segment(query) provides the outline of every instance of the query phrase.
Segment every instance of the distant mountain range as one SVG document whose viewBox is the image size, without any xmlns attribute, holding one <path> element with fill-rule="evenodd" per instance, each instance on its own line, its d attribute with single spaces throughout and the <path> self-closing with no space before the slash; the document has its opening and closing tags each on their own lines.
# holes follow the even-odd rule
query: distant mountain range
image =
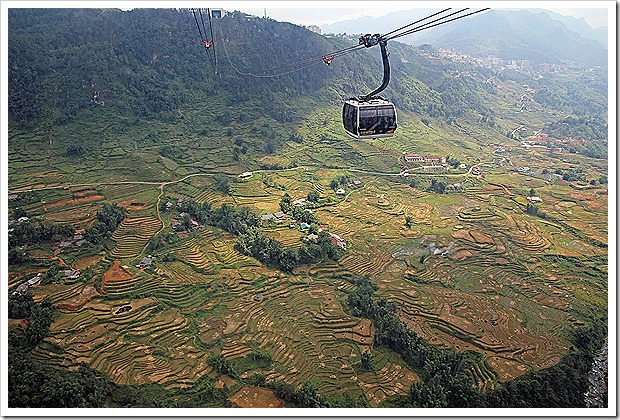
<svg viewBox="0 0 620 420">
<path fill-rule="evenodd" d="M 496 56 L 504 59 L 531 60 L 537 63 L 562 63 L 586 66 L 606 66 L 608 57 L 607 44 L 607 28 L 594 29 L 583 19 L 579 19 L 540 9 L 492 10 L 397 39 L 413 45 L 430 44 L 436 47 L 456 50 L 477 56 Z M 438 9 L 416 9 L 408 11 L 395 12 L 379 18 L 366 17 L 321 26 L 322 33 L 386 33 L 414 21 L 434 13 Z"/>
</svg>

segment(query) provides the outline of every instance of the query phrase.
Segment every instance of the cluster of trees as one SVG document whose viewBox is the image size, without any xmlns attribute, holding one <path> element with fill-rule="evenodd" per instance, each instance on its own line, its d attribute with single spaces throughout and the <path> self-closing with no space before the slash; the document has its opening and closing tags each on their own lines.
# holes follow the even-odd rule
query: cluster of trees
<svg viewBox="0 0 620 420">
<path fill-rule="evenodd" d="M 8 295 L 8 318 L 13 319 L 28 319 L 28 324 L 25 330 L 11 329 L 8 334 L 8 406 L 13 407 L 103 407 L 114 386 L 106 374 L 94 370 L 82 363 L 77 370 L 58 369 L 44 364 L 32 358 L 31 352 L 49 332 L 52 321 L 54 308 L 48 298 L 38 303 L 34 302 L 29 292 L 13 294 Z"/>
<path fill-rule="evenodd" d="M 75 371 L 56 369 L 33 360 L 30 354 L 31 347 L 17 332 L 9 331 L 9 351 L 8 374 L 9 378 L 8 395 L 8 406 L 13 407 L 65 407 L 69 408 L 96 407 L 103 407 L 107 397 L 111 390 L 111 383 L 108 377 L 103 373 L 98 372 L 83 364 Z"/>
<path fill-rule="evenodd" d="M 10 292 L 8 295 L 8 319 L 25 319 L 29 318 L 33 307 L 34 307 L 34 301 L 31 294 L 29 292 L 21 293 L 16 293 Z"/>
<path fill-rule="evenodd" d="M 284 271 L 289 272 L 300 265 L 316 262 L 322 259 L 327 258 L 334 260 L 338 260 L 342 255 L 343 251 L 334 245 L 329 234 L 325 231 L 319 232 L 317 241 L 308 243 L 297 249 L 284 247 L 280 242 L 265 234 L 258 228 L 254 228 L 239 236 L 236 246 L 239 251 L 246 255 L 250 255 L 262 262 L 279 268 Z"/>
<path fill-rule="evenodd" d="M 104 204 L 102 210 L 97 212 L 96 219 L 94 223 L 85 231 L 85 235 L 88 240 L 93 243 L 99 243 L 112 234 L 125 218 L 126 212 L 124 208 L 114 204 Z"/>
<path fill-rule="evenodd" d="M 260 227 L 260 217 L 248 207 L 236 207 L 224 204 L 214 210 L 209 203 L 199 204 L 191 200 L 184 200 L 178 203 L 177 210 L 188 215 L 188 221 L 193 219 L 202 224 L 214 226 L 239 236 L 236 247 L 241 253 L 251 256 L 264 263 L 289 272 L 300 265 L 318 261 L 323 258 L 338 259 L 342 256 L 342 251 L 332 243 L 331 238 L 326 232 L 321 232 L 316 243 L 312 242 L 305 245 L 298 249 L 284 247 L 281 242 L 263 233 Z M 292 212 L 301 216 L 298 220 L 308 223 L 318 223 L 318 219 L 314 214 L 291 205 L 290 196 L 286 193 L 280 205 Z M 151 249 L 158 249 L 170 242 L 169 237 L 160 236 L 152 240 Z"/>
<path fill-rule="evenodd" d="M 586 174 L 584 172 L 582 168 L 572 168 L 567 170 L 557 169 L 556 168 L 555 173 L 561 175 L 563 180 L 570 182 L 574 181 L 579 182 L 587 182 Z"/>
<path fill-rule="evenodd" d="M 433 192 L 435 192 L 439 194 L 444 194 L 446 190 L 446 183 L 445 183 L 434 178 L 432 178 L 429 186 L 427 190 Z"/>
<path fill-rule="evenodd" d="M 596 353 L 601 347 L 607 334 L 606 319 L 597 320 L 589 327 L 579 330 L 575 333 L 573 346 L 557 365 L 537 371 L 533 371 L 498 386 L 486 394 L 474 387 L 473 380 L 468 370 L 472 361 L 480 357 L 478 353 L 469 352 L 457 353 L 451 349 L 447 350 L 434 347 L 422 340 L 397 317 L 395 304 L 374 296 L 377 286 L 366 277 L 352 279 L 357 288 L 348 294 L 348 303 L 353 315 L 371 319 L 376 327 L 375 343 L 388 347 L 400 354 L 405 361 L 421 375 L 422 381 L 413 384 L 406 396 L 395 396 L 386 400 L 386 405 L 404 407 L 581 407 L 585 405 L 584 394 L 588 387 L 588 373 Z"/>
<path fill-rule="evenodd" d="M 527 203 L 526 208 L 526 213 L 530 215 L 540 217 L 544 219 L 547 215 L 543 212 L 536 206 L 530 203 Z"/>
<path fill-rule="evenodd" d="M 349 177 L 346 175 L 340 175 L 340 176 L 333 178 L 330 182 L 330 188 L 333 190 L 337 190 L 342 185 L 346 185 L 349 181 Z"/>
<path fill-rule="evenodd" d="M 71 144 L 73 145 L 68 146 L 66 152 L 67 156 L 72 157 L 79 156 L 83 155 L 84 151 L 82 145 L 77 144 L 79 145 Z"/>
<path fill-rule="evenodd" d="M 21 247 L 27 245 L 41 244 L 60 241 L 63 237 L 73 236 L 75 230 L 71 225 L 65 224 L 56 224 L 34 219 L 30 219 L 14 225 L 8 234 L 8 261 L 9 265 L 15 265 L 27 263 L 32 260 L 26 248 L 25 250 Z"/>
<path fill-rule="evenodd" d="M 461 163 L 459 160 L 448 155 L 447 157 L 446 155 L 446 162 L 451 166 L 454 168 L 457 168 Z"/>
<path fill-rule="evenodd" d="M 281 211 L 292 216 L 295 219 L 300 222 L 304 222 L 310 224 L 315 224 L 319 223 L 319 218 L 313 213 L 303 208 L 292 205 L 292 197 L 287 193 L 285 193 L 282 198 L 279 204 Z M 316 194 L 309 193 L 307 199 L 312 202 L 318 200 L 317 193 Z"/>
<path fill-rule="evenodd" d="M 176 242 L 177 236 L 172 232 L 164 232 L 150 238 L 147 247 L 147 251 L 151 253 L 163 248 Z"/>
<path fill-rule="evenodd" d="M 38 244 L 48 242 L 57 241 L 64 237 L 72 236 L 76 230 L 70 225 L 66 224 L 56 224 L 34 219 L 30 219 L 14 225 L 8 235 L 8 243 L 10 248 L 22 245 L 27 245 Z"/>
<path fill-rule="evenodd" d="M 43 274 L 41 278 L 41 284 L 49 284 L 53 283 L 57 281 L 64 276 L 64 272 L 61 272 L 59 262 L 55 261 L 51 265 Z"/>
</svg>

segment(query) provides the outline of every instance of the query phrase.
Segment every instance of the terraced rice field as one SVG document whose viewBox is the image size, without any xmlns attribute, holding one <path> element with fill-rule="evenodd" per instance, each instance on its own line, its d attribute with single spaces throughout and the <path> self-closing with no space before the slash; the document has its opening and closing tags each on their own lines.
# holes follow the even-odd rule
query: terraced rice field
<svg viewBox="0 0 620 420">
<path fill-rule="evenodd" d="M 149 239 L 161 228 L 161 224 L 159 220 L 152 216 L 132 217 L 129 215 L 114 232 L 112 239 L 116 241 L 116 246 L 110 254 L 112 258 L 116 258 L 124 260 L 128 260 L 136 258 L 141 254 Z"/>
<path fill-rule="evenodd" d="M 280 273 L 235 250 L 236 237 L 215 228 L 204 227 L 190 232 L 175 233 L 174 242 L 155 252 L 153 268 L 136 269 L 150 238 L 163 227 L 154 209 L 159 191 L 156 185 L 107 185 L 50 192 L 45 210 L 51 219 L 84 227 L 101 201 L 120 203 L 128 207 L 127 217 L 112 235 L 113 248 L 77 261 L 96 272 L 90 283 L 56 284 L 34 287 L 36 301 L 48 296 L 61 308 L 49 335 L 32 355 L 55 366 L 75 367 L 83 361 L 105 372 L 117 383 L 134 384 L 159 383 L 170 389 L 189 386 L 202 374 L 215 375 L 207 360 L 216 353 L 229 360 L 240 359 L 257 350 L 268 354 L 274 362 L 267 368 L 239 372 L 244 379 L 255 372 L 296 385 L 313 378 L 321 392 L 364 395 L 373 407 L 395 393 L 404 394 L 419 377 L 395 354 L 374 345 L 374 324 L 351 315 L 346 308 L 346 293 L 355 287 L 337 275 L 368 275 L 379 287 L 378 295 L 398 305 L 398 314 L 407 326 L 434 345 L 478 352 L 482 357 L 469 369 L 476 386 L 484 390 L 531 370 L 552 366 L 566 352 L 572 328 L 606 306 L 605 264 L 569 258 L 604 258 L 605 250 L 568 231 L 563 223 L 606 243 L 606 224 L 593 194 L 550 199 L 546 211 L 554 212 L 560 223 L 526 215 L 514 185 L 486 184 L 481 179 L 468 180 L 464 194 L 438 195 L 369 175 L 359 175 L 364 187 L 348 190 L 346 199 L 314 210 L 323 226 L 347 240 L 347 251 L 341 259 L 298 268 L 293 274 Z M 327 185 L 343 171 L 324 169 L 317 171 L 302 169 L 269 172 L 270 180 L 285 189 L 266 187 L 259 176 L 240 183 L 230 175 L 231 195 L 218 192 L 212 175 L 197 176 L 165 186 L 163 194 L 171 199 L 188 198 L 201 203 L 246 205 L 260 212 L 275 212 L 284 191 L 297 200 L 316 190 L 323 197 L 335 194 Z M 288 247 L 300 247 L 305 233 L 287 225 L 265 228 L 265 232 Z M 365 159 L 388 159 L 369 143 L 358 151 Z M 374 372 L 358 369 L 362 352 L 372 352 Z M 50 179 L 35 174 L 32 183 L 46 184 Z M 10 273 L 12 285 L 28 272 Z M 32 185 L 22 181 L 15 188 L 26 188 Z M 411 226 L 405 226 L 405 217 L 411 217 Z M 32 203 L 31 209 L 42 208 L 40 203 Z M 41 262 L 49 256 L 42 250 Z"/>
</svg>

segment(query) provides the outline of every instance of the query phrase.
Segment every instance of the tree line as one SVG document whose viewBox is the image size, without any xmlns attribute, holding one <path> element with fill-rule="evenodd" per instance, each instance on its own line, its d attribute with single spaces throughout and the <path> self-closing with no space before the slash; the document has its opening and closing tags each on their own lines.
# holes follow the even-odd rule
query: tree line
<svg viewBox="0 0 620 420">
<path fill-rule="evenodd" d="M 601 347 L 607 335 L 607 319 L 596 319 L 588 326 L 575 331 L 569 352 L 563 356 L 558 364 L 542 370 L 532 371 L 497 386 L 486 394 L 474 387 L 473 378 L 468 371 L 472 361 L 480 358 L 480 354 L 469 351 L 457 353 L 452 349 L 441 349 L 424 342 L 396 316 L 396 305 L 373 295 L 379 288 L 366 277 L 349 279 L 358 287 L 348 294 L 348 302 L 352 315 L 370 318 L 376 326 L 375 343 L 389 348 L 399 354 L 411 368 L 420 374 L 422 381 L 414 383 L 406 396 L 398 395 L 387 399 L 384 405 L 395 407 L 481 407 L 485 408 L 530 407 L 585 407 L 584 394 L 588 388 L 588 374 L 596 353 Z"/>
</svg>

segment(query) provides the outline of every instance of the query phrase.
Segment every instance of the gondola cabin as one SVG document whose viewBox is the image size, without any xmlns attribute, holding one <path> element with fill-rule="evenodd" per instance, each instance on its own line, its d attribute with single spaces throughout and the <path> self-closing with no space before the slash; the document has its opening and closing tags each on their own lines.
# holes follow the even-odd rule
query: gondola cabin
<svg viewBox="0 0 620 420">
<path fill-rule="evenodd" d="M 345 101 L 343 109 L 343 123 L 345 131 L 350 135 L 358 139 L 391 137 L 395 132 L 397 125 L 397 117 L 395 108 L 393 104 L 385 99 L 375 98 L 366 101 L 362 101 L 357 99 L 350 99 Z"/>
</svg>

